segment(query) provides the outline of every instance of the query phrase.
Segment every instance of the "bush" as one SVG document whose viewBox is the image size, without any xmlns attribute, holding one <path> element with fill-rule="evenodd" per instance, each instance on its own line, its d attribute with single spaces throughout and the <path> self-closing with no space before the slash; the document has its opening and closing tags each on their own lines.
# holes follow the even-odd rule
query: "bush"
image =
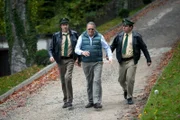
<svg viewBox="0 0 180 120">
<path fill-rule="evenodd" d="M 121 9 L 119 13 L 119 16 L 123 18 L 127 18 L 129 15 L 130 11 L 127 9 Z"/>
<path fill-rule="evenodd" d="M 35 62 L 37 65 L 41 65 L 45 66 L 50 64 L 49 58 L 48 51 L 44 49 L 40 50 L 38 50 L 35 55 Z"/>
<path fill-rule="evenodd" d="M 86 20 L 86 22 L 92 21 L 96 21 L 95 20 L 97 17 L 97 13 L 94 11 L 90 12 L 89 12 L 85 14 Z"/>
<path fill-rule="evenodd" d="M 145 4 L 148 4 L 152 2 L 152 0 L 143 0 L 144 5 Z"/>
</svg>

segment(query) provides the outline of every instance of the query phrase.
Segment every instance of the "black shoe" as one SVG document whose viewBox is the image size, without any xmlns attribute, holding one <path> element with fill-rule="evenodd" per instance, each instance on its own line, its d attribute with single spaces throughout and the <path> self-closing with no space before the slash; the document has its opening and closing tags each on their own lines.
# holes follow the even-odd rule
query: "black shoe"
<svg viewBox="0 0 180 120">
<path fill-rule="evenodd" d="M 67 104 L 69 104 L 67 102 L 63 104 L 65 105 L 62 106 L 62 108 L 67 108 Z"/>
<path fill-rule="evenodd" d="M 94 106 L 94 104 L 93 103 L 89 103 L 84 107 L 86 108 L 90 108 Z"/>
<path fill-rule="evenodd" d="M 127 104 L 131 105 L 132 103 L 133 105 L 133 101 L 132 98 L 128 98 L 127 100 Z"/>
<path fill-rule="evenodd" d="M 127 91 L 124 91 L 124 98 L 127 99 Z"/>
<path fill-rule="evenodd" d="M 68 102 L 64 103 L 65 104 L 61 107 L 63 108 L 72 107 L 72 103 L 69 103 Z"/>
<path fill-rule="evenodd" d="M 95 105 L 94 103 L 94 108 L 99 109 L 97 108 L 102 108 L 102 105 L 100 103 L 96 103 Z"/>
<path fill-rule="evenodd" d="M 72 103 L 69 103 L 68 101 L 67 106 L 68 107 L 72 107 Z"/>
</svg>

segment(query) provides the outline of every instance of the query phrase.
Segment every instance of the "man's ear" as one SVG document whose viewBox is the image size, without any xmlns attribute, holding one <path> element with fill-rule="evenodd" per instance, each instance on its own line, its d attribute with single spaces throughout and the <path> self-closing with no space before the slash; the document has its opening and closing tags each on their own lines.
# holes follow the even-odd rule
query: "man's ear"
<svg viewBox="0 0 180 120">
<path fill-rule="evenodd" d="M 131 30 L 133 29 L 133 26 L 130 26 Z"/>
</svg>

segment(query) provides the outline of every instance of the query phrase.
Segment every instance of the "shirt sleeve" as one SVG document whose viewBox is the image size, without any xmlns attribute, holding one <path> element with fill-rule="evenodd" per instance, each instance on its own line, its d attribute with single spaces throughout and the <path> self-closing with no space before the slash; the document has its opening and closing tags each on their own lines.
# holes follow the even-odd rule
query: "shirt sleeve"
<svg viewBox="0 0 180 120">
<path fill-rule="evenodd" d="M 110 47 L 105 40 L 104 36 L 101 36 L 101 43 L 103 48 L 104 48 L 109 59 L 112 59 L 112 52 L 110 48 Z"/>
<path fill-rule="evenodd" d="M 79 36 L 75 49 L 75 53 L 79 55 L 81 55 L 83 51 L 81 49 L 82 40 L 82 36 L 83 35 Z"/>
</svg>

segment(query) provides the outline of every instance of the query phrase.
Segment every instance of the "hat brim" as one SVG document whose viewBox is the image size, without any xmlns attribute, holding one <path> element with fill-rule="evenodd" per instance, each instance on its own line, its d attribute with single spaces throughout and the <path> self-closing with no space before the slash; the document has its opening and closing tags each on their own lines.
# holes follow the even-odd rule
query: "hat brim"
<svg viewBox="0 0 180 120">
<path fill-rule="evenodd" d="M 123 21 L 122 19 L 123 25 L 133 25 L 135 23 L 127 19 L 123 19 Z"/>
<path fill-rule="evenodd" d="M 69 22 L 62 22 L 59 24 L 69 24 Z"/>
</svg>

